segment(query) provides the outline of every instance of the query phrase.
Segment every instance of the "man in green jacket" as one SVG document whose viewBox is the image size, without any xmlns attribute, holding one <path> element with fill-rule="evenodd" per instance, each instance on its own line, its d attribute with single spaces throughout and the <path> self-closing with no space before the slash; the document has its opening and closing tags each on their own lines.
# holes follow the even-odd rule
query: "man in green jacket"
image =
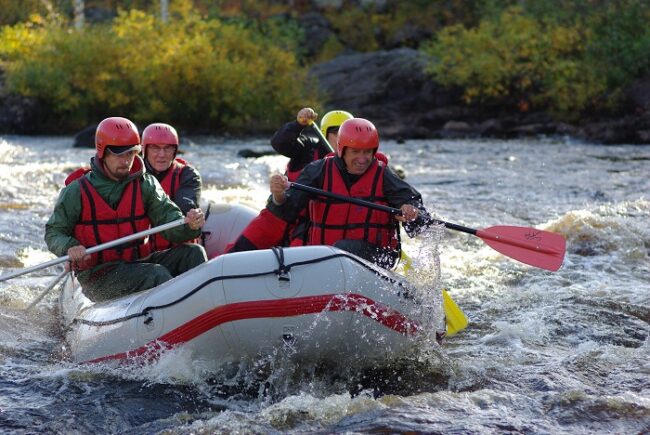
<svg viewBox="0 0 650 435">
<path fill-rule="evenodd" d="M 45 240 L 49 250 L 58 256 L 69 255 L 71 267 L 76 273 L 85 294 L 93 301 L 102 301 L 154 287 L 206 261 L 206 254 L 202 246 L 195 244 L 181 244 L 166 250 L 152 253 L 147 237 L 88 255 L 85 249 L 183 218 L 183 213 L 169 198 L 153 175 L 147 173 L 143 161 L 138 155 L 140 151 L 140 136 L 134 124 L 126 118 L 112 117 L 104 120 L 98 125 L 95 138 L 96 154 L 91 160 L 91 168 L 77 171 L 70 176 L 60 194 L 52 214 L 46 225 Z M 185 224 L 162 232 L 166 239 L 178 243 L 197 238 L 205 221 L 203 213 L 199 208 L 189 210 L 185 218 Z"/>
</svg>

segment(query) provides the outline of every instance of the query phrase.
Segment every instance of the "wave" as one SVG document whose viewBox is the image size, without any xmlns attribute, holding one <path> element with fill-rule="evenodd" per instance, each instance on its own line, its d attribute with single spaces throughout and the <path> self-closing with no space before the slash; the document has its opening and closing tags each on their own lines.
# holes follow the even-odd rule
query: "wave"
<svg viewBox="0 0 650 435">
<path fill-rule="evenodd" d="M 632 201 L 626 201 L 618 203 L 612 203 L 576 210 L 567 213 L 556 220 L 547 224 L 546 229 L 563 234 L 567 240 L 567 252 L 585 257 L 615 254 L 622 256 L 628 261 L 638 262 L 647 260 L 650 249 L 650 234 L 647 223 L 650 217 L 650 201 L 643 199 Z"/>
</svg>

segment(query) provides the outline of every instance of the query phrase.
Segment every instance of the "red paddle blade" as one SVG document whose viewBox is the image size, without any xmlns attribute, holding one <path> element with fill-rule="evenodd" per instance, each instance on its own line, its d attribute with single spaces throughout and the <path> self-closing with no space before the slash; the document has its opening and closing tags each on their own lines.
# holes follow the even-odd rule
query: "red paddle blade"
<svg viewBox="0 0 650 435">
<path fill-rule="evenodd" d="M 529 227 L 507 226 L 494 226 L 481 230 L 477 230 L 476 235 L 482 239 L 491 247 L 500 253 L 527 264 L 556 272 L 562 264 L 566 250 L 566 240 L 562 235 Z"/>
</svg>

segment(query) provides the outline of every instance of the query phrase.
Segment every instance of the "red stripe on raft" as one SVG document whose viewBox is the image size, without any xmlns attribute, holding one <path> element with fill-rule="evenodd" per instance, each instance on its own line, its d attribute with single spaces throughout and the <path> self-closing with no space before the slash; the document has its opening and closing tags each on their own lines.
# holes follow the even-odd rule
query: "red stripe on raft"
<svg viewBox="0 0 650 435">
<path fill-rule="evenodd" d="M 410 320 L 397 311 L 384 304 L 376 302 L 369 298 L 358 294 L 348 294 L 344 295 L 325 295 L 286 299 L 243 302 L 230 304 L 217 307 L 172 330 L 153 341 L 131 351 L 101 357 L 87 362 L 94 363 L 112 360 L 119 360 L 147 355 L 148 359 L 152 359 L 164 349 L 168 349 L 189 341 L 202 334 L 222 324 L 239 320 L 265 318 L 288 317 L 322 312 L 355 311 L 403 335 L 412 335 L 420 331 L 421 327 L 418 322 Z"/>
</svg>

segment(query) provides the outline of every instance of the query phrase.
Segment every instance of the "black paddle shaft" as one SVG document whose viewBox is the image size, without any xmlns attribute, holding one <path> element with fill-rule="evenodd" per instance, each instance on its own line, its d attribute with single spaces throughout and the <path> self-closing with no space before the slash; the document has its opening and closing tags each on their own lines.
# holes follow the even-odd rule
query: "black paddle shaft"
<svg viewBox="0 0 650 435">
<path fill-rule="evenodd" d="M 335 151 L 318 126 L 315 122 L 312 122 L 311 125 L 313 129 L 318 137 L 320 145 L 328 152 L 335 152 Z"/>
<path fill-rule="evenodd" d="M 402 215 L 402 211 L 396 208 L 375 203 L 356 198 L 345 196 L 309 186 L 303 185 L 295 182 L 290 184 L 291 187 L 307 192 L 358 205 L 386 212 L 395 215 Z M 458 231 L 467 233 L 473 235 L 477 235 L 477 230 L 467 227 L 435 219 L 430 219 L 426 224 L 442 224 L 447 228 Z"/>
</svg>

